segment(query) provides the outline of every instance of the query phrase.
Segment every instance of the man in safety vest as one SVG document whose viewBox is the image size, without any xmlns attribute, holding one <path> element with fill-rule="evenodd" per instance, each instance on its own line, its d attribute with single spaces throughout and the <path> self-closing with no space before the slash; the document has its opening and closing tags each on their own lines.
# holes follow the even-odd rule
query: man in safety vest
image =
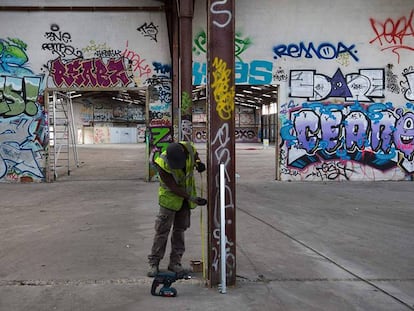
<svg viewBox="0 0 414 311">
<path fill-rule="evenodd" d="M 190 210 L 195 208 L 198 205 L 207 205 L 207 200 L 197 196 L 194 175 L 194 168 L 199 172 L 205 171 L 206 167 L 200 160 L 197 152 L 194 146 L 191 142 L 182 142 L 178 143 L 171 143 L 161 155 L 155 159 L 154 164 L 157 167 L 159 175 L 159 186 L 158 197 L 160 208 L 155 223 L 155 234 L 151 253 L 148 257 L 150 267 L 147 275 L 152 278 L 159 272 L 159 264 L 165 254 L 168 237 L 172 226 L 170 262 L 169 260 L 168 270 L 181 273 L 184 269 L 181 264 L 181 259 L 185 250 L 184 233 L 186 229 L 190 227 Z"/>
</svg>

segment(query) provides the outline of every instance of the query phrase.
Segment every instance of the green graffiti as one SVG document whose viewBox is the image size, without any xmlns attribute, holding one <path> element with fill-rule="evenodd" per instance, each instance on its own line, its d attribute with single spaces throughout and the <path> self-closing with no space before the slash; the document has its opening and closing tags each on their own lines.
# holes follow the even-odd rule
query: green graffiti
<svg viewBox="0 0 414 311">
<path fill-rule="evenodd" d="M 17 38 L 12 38 L 8 37 L 7 40 L 13 43 L 17 46 L 24 50 L 28 49 L 27 48 L 27 44 L 21 40 Z"/>
<path fill-rule="evenodd" d="M 4 97 L 2 92 L 0 92 L 0 115 L 2 115 L 10 111 L 10 109 L 7 103 L 5 102 Z"/>
<path fill-rule="evenodd" d="M 247 37 L 243 38 L 243 35 L 239 32 L 238 31 L 235 35 L 235 57 L 236 57 L 238 61 L 242 62 L 240 55 L 246 51 L 252 44 L 252 40 L 251 39 Z M 193 39 L 193 53 L 196 55 L 206 54 L 207 52 L 207 37 L 206 32 L 203 30 L 196 34 L 194 41 Z"/>
<path fill-rule="evenodd" d="M 152 145 L 151 150 L 153 150 L 153 154 L 152 161 L 156 159 L 163 151 L 165 151 L 169 144 L 169 140 L 168 140 L 171 128 L 167 127 L 155 127 L 150 129 L 151 136 L 152 140 L 151 139 L 150 145 Z"/>
<path fill-rule="evenodd" d="M 10 75 L 17 76 L 25 76 L 33 73 L 31 70 L 25 67 L 28 61 L 28 57 L 26 53 L 27 44 L 19 39 L 15 38 L 7 38 L 7 40 L 3 39 L 0 39 L 0 74 Z"/>
<path fill-rule="evenodd" d="M 184 91 L 183 93 L 182 91 L 181 106 L 181 112 L 182 114 L 189 113 L 192 105 L 192 100 L 189 94 L 189 93 Z"/>
<path fill-rule="evenodd" d="M 170 132 L 170 128 L 166 127 L 167 128 L 160 128 L 156 127 L 158 128 L 151 128 L 151 134 L 153 139 L 152 141 L 152 145 L 159 147 L 159 146 L 164 143 L 160 143 L 161 139 L 165 138 L 168 134 Z M 161 148 L 162 152 L 163 151 L 167 149 Z M 168 145 L 168 141 L 164 144 Z"/>
<path fill-rule="evenodd" d="M 7 117 L 11 117 L 19 115 L 23 113 L 30 116 L 35 116 L 38 112 L 38 105 L 36 104 L 40 86 L 41 80 L 39 77 L 28 77 L 22 78 L 8 77 L 0 78 L 0 82 L 3 86 L 0 90 L 0 115 Z"/>
<path fill-rule="evenodd" d="M 24 79 L 25 91 L 26 100 L 25 113 L 30 116 L 32 116 L 36 115 L 38 111 L 38 107 L 36 103 L 38 96 L 39 89 L 40 85 L 40 78 L 30 77 L 25 77 Z"/>
<path fill-rule="evenodd" d="M 238 33 L 236 33 L 235 38 L 235 56 L 241 63 L 242 61 L 242 60 L 239 56 L 249 48 L 252 44 L 252 42 L 250 38 L 246 37 L 247 38 L 242 38 L 242 34 Z"/>
<path fill-rule="evenodd" d="M 13 85 L 6 82 L 3 95 L 7 106 L 8 106 L 8 111 L 4 113 L 4 116 L 8 117 L 15 116 L 21 114 L 25 111 L 25 103 L 22 97 L 18 93 L 13 90 Z"/>
<path fill-rule="evenodd" d="M 194 45 L 193 46 L 193 51 L 196 55 L 205 54 L 207 53 L 207 36 L 205 31 L 203 30 L 196 34 L 195 38 L 193 41 Z"/>
</svg>

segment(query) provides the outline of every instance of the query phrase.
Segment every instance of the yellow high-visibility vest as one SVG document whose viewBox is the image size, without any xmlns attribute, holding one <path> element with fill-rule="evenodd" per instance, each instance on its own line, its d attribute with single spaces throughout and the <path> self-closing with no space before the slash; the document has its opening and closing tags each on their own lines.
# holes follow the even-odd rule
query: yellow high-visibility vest
<svg viewBox="0 0 414 311">
<path fill-rule="evenodd" d="M 160 156 L 155 159 L 155 163 L 162 169 L 173 176 L 174 179 L 179 186 L 185 189 L 190 196 L 195 198 L 197 196 L 194 176 L 193 174 L 195 163 L 195 155 L 196 151 L 194 146 L 192 143 L 183 141 L 179 143 L 184 146 L 188 152 L 186 163 L 185 172 L 181 169 L 171 169 L 168 164 L 166 150 Z M 177 211 L 181 209 L 184 198 L 181 197 L 175 194 L 166 186 L 164 182 L 160 179 L 160 184 L 158 193 L 159 205 L 165 208 Z M 192 210 L 197 206 L 194 202 L 189 201 L 189 206 Z"/>
</svg>

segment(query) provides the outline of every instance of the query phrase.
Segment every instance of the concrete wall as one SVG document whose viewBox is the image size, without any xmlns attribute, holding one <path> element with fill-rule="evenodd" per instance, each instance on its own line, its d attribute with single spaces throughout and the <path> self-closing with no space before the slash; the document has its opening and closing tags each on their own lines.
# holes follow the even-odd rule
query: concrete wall
<svg viewBox="0 0 414 311">
<path fill-rule="evenodd" d="M 263 0 L 258 1 L 238 0 L 236 4 L 236 83 L 249 84 L 276 84 L 280 86 L 278 109 L 279 133 L 277 156 L 281 180 L 395 180 L 410 179 L 414 171 L 414 20 L 414 3 L 409 0 L 388 1 L 384 0 L 358 0 L 342 1 L 320 0 L 311 1 Z M 205 4 L 198 2 L 197 11 L 200 17 L 194 28 L 194 83 L 205 83 Z"/>
</svg>

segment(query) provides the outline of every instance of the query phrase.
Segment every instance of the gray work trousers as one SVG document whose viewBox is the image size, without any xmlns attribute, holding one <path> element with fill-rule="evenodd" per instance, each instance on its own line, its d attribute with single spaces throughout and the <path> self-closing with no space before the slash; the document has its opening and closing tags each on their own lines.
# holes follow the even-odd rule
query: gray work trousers
<svg viewBox="0 0 414 311">
<path fill-rule="evenodd" d="M 159 265 L 159 263 L 164 257 L 166 250 L 168 237 L 172 226 L 171 242 L 170 265 L 181 264 L 181 259 L 185 251 L 185 240 L 184 233 L 190 226 L 190 220 L 191 212 L 187 202 L 185 199 L 182 206 L 179 211 L 173 211 L 160 206 L 159 212 L 155 221 L 155 234 L 151 251 L 151 253 L 148 257 L 149 264 L 154 265 Z"/>
</svg>

